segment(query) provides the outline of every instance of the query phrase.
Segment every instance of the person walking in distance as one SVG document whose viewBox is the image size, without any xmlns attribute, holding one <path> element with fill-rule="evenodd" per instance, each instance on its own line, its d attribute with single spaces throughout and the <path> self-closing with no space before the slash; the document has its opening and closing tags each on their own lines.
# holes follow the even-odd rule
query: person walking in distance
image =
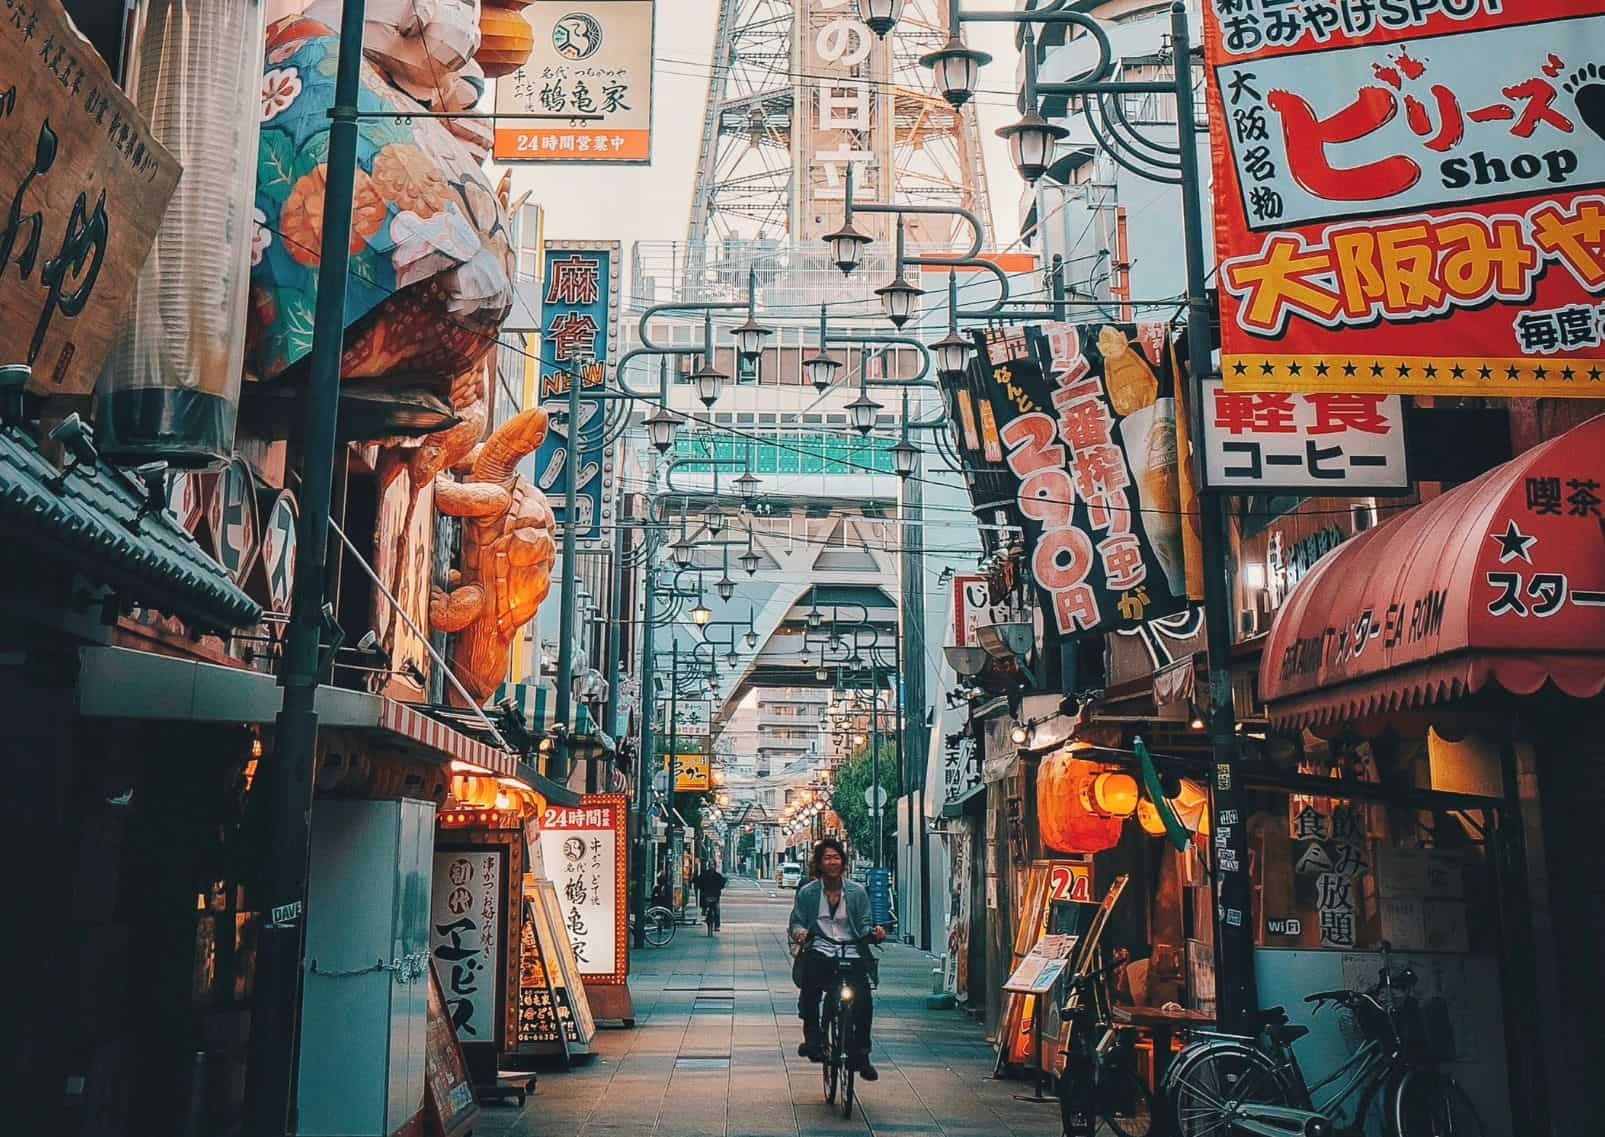
<svg viewBox="0 0 1605 1137">
<path fill-rule="evenodd" d="M 856 1018 L 853 1036 L 856 1053 L 848 1055 L 849 1066 L 868 1082 L 878 1080 L 878 1073 L 869 1060 L 873 1006 L 863 954 L 852 942 L 871 937 L 878 943 L 886 937 L 884 928 L 872 922 L 868 892 L 862 885 L 844 877 L 848 859 L 840 841 L 828 837 L 815 844 L 810 861 L 810 881 L 798 889 L 789 921 L 789 935 L 802 951 L 798 969 L 799 1011 L 805 1036 L 797 1054 L 816 1062 L 822 1058 L 820 1021 L 821 1001 L 827 987 L 835 978 L 835 963 L 838 957 L 857 961 L 854 986 L 860 994 L 851 1003 Z"/>
<path fill-rule="evenodd" d="M 727 879 L 710 861 L 698 875 L 695 881 L 698 890 L 708 936 L 713 934 L 720 929 L 720 916 L 719 903 L 723 889 L 727 883 Z"/>
</svg>

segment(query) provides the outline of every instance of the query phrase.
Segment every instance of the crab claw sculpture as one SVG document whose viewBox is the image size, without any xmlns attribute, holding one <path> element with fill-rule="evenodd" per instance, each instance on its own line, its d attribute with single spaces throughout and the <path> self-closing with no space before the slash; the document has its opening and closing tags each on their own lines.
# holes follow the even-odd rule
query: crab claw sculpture
<svg viewBox="0 0 1605 1137">
<path fill-rule="evenodd" d="M 433 630 L 456 634 L 451 657 L 452 668 L 468 692 L 482 705 L 507 675 L 512 642 L 520 630 L 532 618 L 550 590 L 555 548 L 552 536 L 553 516 L 544 495 L 516 471 L 519 462 L 537 449 L 547 434 L 547 411 L 536 406 L 518 414 L 501 425 L 467 458 L 461 482 L 437 478 L 435 506 L 441 513 L 463 519 L 461 569 L 451 572 L 449 590 L 432 589 L 428 616 Z M 462 697 L 453 691 L 452 700 L 460 705 Z"/>
</svg>

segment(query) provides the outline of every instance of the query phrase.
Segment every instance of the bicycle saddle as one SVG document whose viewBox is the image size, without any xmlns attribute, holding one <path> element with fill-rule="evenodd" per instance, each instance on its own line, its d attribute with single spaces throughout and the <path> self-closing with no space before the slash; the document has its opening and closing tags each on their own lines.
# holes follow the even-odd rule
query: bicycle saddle
<svg viewBox="0 0 1605 1137">
<path fill-rule="evenodd" d="M 1247 1027 L 1250 1033 L 1256 1034 L 1263 1030 L 1274 1041 L 1283 1045 L 1289 1045 L 1309 1033 L 1309 1027 L 1288 1023 L 1288 1017 L 1284 1007 L 1276 1006 L 1258 1011 L 1248 1019 Z"/>
</svg>

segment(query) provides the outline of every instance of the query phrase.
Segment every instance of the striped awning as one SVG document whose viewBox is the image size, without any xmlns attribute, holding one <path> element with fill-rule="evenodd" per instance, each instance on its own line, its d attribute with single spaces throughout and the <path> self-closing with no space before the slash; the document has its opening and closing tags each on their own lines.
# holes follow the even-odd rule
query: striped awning
<svg viewBox="0 0 1605 1137">
<path fill-rule="evenodd" d="M 462 733 L 443 722 L 419 711 L 406 704 L 385 697 L 380 715 L 379 728 L 408 739 L 426 748 L 507 777 L 518 776 L 518 756 Z"/>
<path fill-rule="evenodd" d="M 557 690 L 553 684 L 520 683 L 502 685 L 497 692 L 496 701 L 510 698 L 523 718 L 526 729 L 536 734 L 552 734 L 554 729 Z M 574 722 L 573 737 L 601 740 L 606 737 L 585 705 L 576 701 L 570 704 Z"/>
</svg>

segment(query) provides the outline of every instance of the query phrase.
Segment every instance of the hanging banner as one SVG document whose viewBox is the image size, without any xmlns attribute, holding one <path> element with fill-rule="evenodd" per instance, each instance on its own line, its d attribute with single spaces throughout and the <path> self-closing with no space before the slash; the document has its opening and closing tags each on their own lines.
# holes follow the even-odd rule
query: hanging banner
<svg viewBox="0 0 1605 1137">
<path fill-rule="evenodd" d="M 1324 496 L 1365 495 L 1409 489 L 1402 396 L 1373 393 L 1323 392 L 1300 393 L 1228 391 L 1218 379 L 1204 381 L 1204 451 L 1206 483 L 1210 488 L 1252 492 L 1318 493 Z"/>
<path fill-rule="evenodd" d="M 1057 324 L 1027 329 L 1020 353 L 1006 340 L 990 346 L 985 384 L 1024 533 L 1025 562 L 1037 586 L 1044 625 L 1060 638 L 1135 626 L 1185 607 L 1187 600 L 1180 523 L 1174 388 L 1167 325 Z"/>
<path fill-rule="evenodd" d="M 1605 50 L 1605 13 L 1582 14 L 1580 0 L 1463 0 L 1388 4 L 1208 0 L 1205 35 L 1224 380 L 1228 390 L 1372 392 L 1492 396 L 1598 397 L 1605 388 L 1605 192 L 1605 83 L 1596 64 Z"/>
<path fill-rule="evenodd" d="M 563 923 L 571 942 L 581 977 L 589 984 L 615 984 L 624 983 L 626 942 L 625 839 L 626 798 L 621 794 L 583 795 L 579 807 L 547 807 L 541 822 L 542 859 L 561 900 Z"/>
<path fill-rule="evenodd" d="M 981 624 L 990 622 L 990 611 L 991 607 L 986 577 L 976 574 L 958 574 L 953 577 L 954 601 L 954 644 L 960 647 L 974 646 L 977 642 L 975 629 Z"/>
<path fill-rule="evenodd" d="M 565 498 L 569 477 L 576 476 L 577 539 L 581 548 L 613 547 L 611 533 L 615 446 L 603 446 L 604 403 L 598 396 L 608 388 L 607 376 L 618 351 L 620 244 L 607 241 L 547 241 L 543 252 L 545 277 L 540 345 L 540 400 L 551 416 L 547 437 L 535 454 L 534 483 L 546 496 L 560 530 L 567 523 Z M 569 465 L 567 400 L 571 373 L 583 375 L 580 416 L 581 446 Z"/>
<path fill-rule="evenodd" d="M 653 97 L 654 0 L 536 0 L 522 13 L 532 30 L 533 52 L 521 67 L 496 82 L 495 107 L 496 114 L 545 115 L 549 119 L 497 121 L 492 157 L 503 162 L 592 163 L 641 164 L 650 162 Z"/>
</svg>

